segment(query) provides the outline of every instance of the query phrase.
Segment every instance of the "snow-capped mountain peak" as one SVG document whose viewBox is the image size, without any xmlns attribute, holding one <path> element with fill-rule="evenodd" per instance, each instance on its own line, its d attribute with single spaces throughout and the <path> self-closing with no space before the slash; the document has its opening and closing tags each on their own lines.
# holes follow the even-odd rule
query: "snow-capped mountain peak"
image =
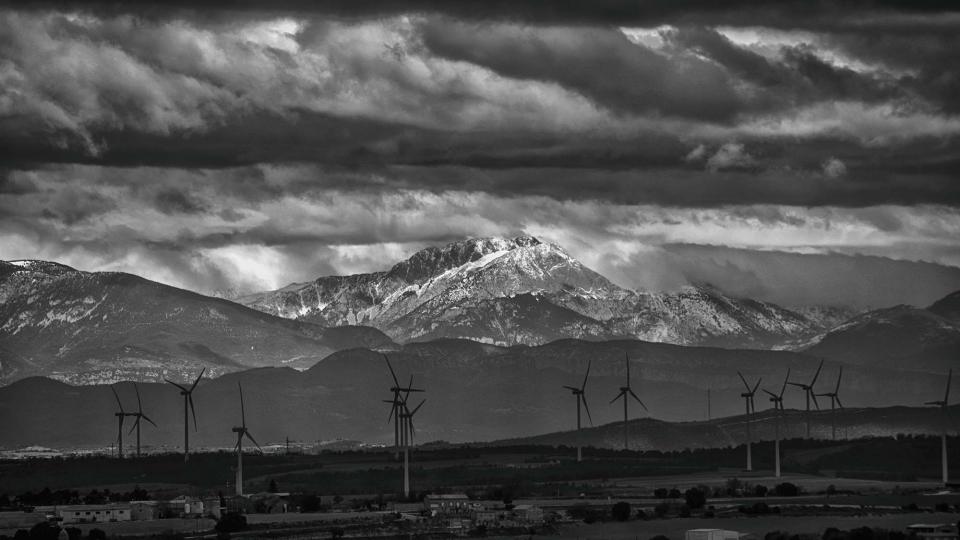
<svg viewBox="0 0 960 540">
<path fill-rule="evenodd" d="M 240 299 L 246 305 L 278 316 L 320 322 L 325 325 L 362 324 L 377 327 L 398 341 L 422 340 L 437 337 L 465 337 L 498 344 L 535 344 L 559 337 L 598 338 L 627 336 L 684 344 L 715 344 L 735 346 L 774 346 L 825 330 L 807 317 L 772 304 L 728 297 L 715 288 L 692 285 L 671 293 L 638 293 L 618 286 L 586 266 L 561 247 L 528 235 L 511 238 L 475 238 L 423 249 L 383 272 L 350 276 L 331 276 Z M 540 309 L 542 318 L 533 314 Z"/>
</svg>

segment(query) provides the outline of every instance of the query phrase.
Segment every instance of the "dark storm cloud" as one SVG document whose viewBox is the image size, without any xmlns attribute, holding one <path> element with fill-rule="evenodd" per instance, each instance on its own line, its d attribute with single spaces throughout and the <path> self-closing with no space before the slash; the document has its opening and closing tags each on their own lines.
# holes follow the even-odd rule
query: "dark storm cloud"
<svg viewBox="0 0 960 540">
<path fill-rule="evenodd" d="M 747 106 L 746 100 L 732 89 L 733 82 L 721 67 L 692 56 L 667 57 L 630 42 L 621 31 L 604 28 L 540 28 L 502 24 L 490 25 L 466 24 L 443 19 L 433 19 L 422 26 L 424 43 L 434 53 L 440 56 L 485 66 L 507 77 L 557 82 L 583 94 L 616 111 L 646 113 L 693 118 L 711 121 L 728 121 Z"/>
<path fill-rule="evenodd" d="M 792 28 L 819 27 L 877 27 L 886 29 L 913 28 L 919 25 L 937 26 L 945 23 L 935 15 L 956 11 L 956 3 L 948 0 L 884 0 L 822 1 L 813 6 L 807 0 L 729 0 L 722 2 L 707 0 L 681 0 L 670 2 L 651 0 L 598 0 L 587 2 L 568 0 L 546 2 L 535 0 L 495 0 L 480 2 L 468 0 L 327 0 L 319 2 L 308 0 L 215 0 L 200 2 L 185 0 L 150 0 L 122 3 L 100 0 L 36 0 L 27 4 L 36 9 L 87 9 L 106 14 L 124 13 L 133 10 L 155 17 L 189 16 L 215 20 L 247 13 L 256 16 L 283 14 L 316 14 L 354 18 L 363 18 L 411 13 L 440 13 L 468 20 L 503 20 L 545 24 L 633 25 L 655 25 L 673 22 L 752 25 L 760 24 Z M 3 0 L 0 4 L 22 6 L 22 2 Z"/>
<path fill-rule="evenodd" d="M 960 269 L 931 263 L 896 260 L 885 257 L 833 253 L 805 254 L 737 249 L 715 246 L 691 245 L 663 245 L 665 265 L 677 272 L 684 282 L 711 284 L 727 292 L 747 298 L 758 298 L 789 306 L 814 305 L 846 305 L 865 309 L 904 303 L 924 307 L 960 288 Z"/>
</svg>

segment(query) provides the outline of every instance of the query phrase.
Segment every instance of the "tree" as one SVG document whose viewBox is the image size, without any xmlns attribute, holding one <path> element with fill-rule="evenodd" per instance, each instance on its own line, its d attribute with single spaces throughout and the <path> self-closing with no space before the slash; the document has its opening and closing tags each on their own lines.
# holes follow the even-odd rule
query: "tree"
<svg viewBox="0 0 960 540">
<path fill-rule="evenodd" d="M 754 491 L 754 496 L 759 497 L 764 497 L 766 496 L 768 492 L 768 488 L 765 486 L 759 484 L 755 486 Z"/>
<path fill-rule="evenodd" d="M 612 517 L 616 520 L 621 522 L 630 520 L 631 508 L 630 504 L 624 501 L 620 501 L 613 505 L 611 512 Z"/>
<path fill-rule="evenodd" d="M 799 495 L 800 490 L 796 485 L 788 482 L 784 482 L 775 486 L 774 491 L 775 495 L 783 497 L 790 497 Z"/>
<path fill-rule="evenodd" d="M 59 527 L 48 522 L 40 522 L 33 526 L 29 532 L 31 540 L 57 540 L 60 532 L 60 527 Z"/>
<path fill-rule="evenodd" d="M 669 491 L 665 488 L 661 488 L 654 489 L 654 495 L 656 498 L 663 499 L 667 498 Z"/>
<path fill-rule="evenodd" d="M 685 502 L 690 509 L 698 509 L 705 506 L 707 498 L 704 492 L 697 488 L 690 488 L 684 493 Z"/>
<path fill-rule="evenodd" d="M 82 530 L 76 527 L 67 527 L 66 529 L 69 540 L 82 540 Z"/>
<path fill-rule="evenodd" d="M 269 485 L 268 491 L 271 493 L 278 493 L 279 489 L 277 483 L 275 479 L 271 479 Z"/>
<path fill-rule="evenodd" d="M 89 531 L 87 536 L 88 540 L 106 540 L 107 536 L 105 532 L 101 529 L 97 528 L 94 528 Z"/>
<path fill-rule="evenodd" d="M 674 499 L 679 499 L 682 495 L 678 488 L 672 488 L 669 493 L 669 498 Z"/>
</svg>

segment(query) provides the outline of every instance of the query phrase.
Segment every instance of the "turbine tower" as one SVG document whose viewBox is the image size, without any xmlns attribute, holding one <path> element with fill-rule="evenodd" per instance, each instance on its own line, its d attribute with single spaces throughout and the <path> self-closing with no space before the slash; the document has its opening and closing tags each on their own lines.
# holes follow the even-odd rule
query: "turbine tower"
<svg viewBox="0 0 960 540">
<path fill-rule="evenodd" d="M 117 456 L 119 458 L 123 458 L 123 426 L 125 418 L 134 414 L 125 412 L 119 397 L 114 387 L 111 385 L 110 387 L 117 402 L 119 410 L 113 414 L 118 419 Z"/>
<path fill-rule="evenodd" d="M 184 399 L 184 460 L 188 462 L 189 456 L 189 434 L 188 409 L 192 414 L 194 421 L 195 431 L 198 429 L 197 424 L 195 411 L 192 394 L 203 375 L 205 368 L 203 368 L 193 384 L 189 389 L 166 378 L 165 381 L 177 387 Z"/>
<path fill-rule="evenodd" d="M 789 384 L 800 388 L 804 390 L 806 403 L 805 410 L 806 438 L 810 439 L 810 406 L 811 398 L 818 411 L 820 408 L 816 399 L 816 395 L 813 390 L 813 387 L 818 377 L 823 365 L 823 360 L 821 360 L 813 378 L 812 379 L 809 384 L 793 382 L 787 382 Z"/>
<path fill-rule="evenodd" d="M 952 378 L 952 368 L 948 374 L 945 394 L 943 401 L 934 401 L 926 402 L 925 404 L 939 407 L 942 412 L 941 454 L 942 468 L 942 483 L 947 487 L 949 478 L 948 471 L 947 442 L 947 428 L 949 416 L 948 408 L 950 387 Z"/>
<path fill-rule="evenodd" d="M 393 395 L 392 400 L 386 402 L 392 404 L 390 413 L 388 417 L 388 424 L 391 420 L 394 422 L 395 440 L 394 451 L 396 460 L 400 458 L 401 444 L 401 421 L 399 413 L 401 411 L 401 407 L 405 402 L 407 398 L 401 398 L 401 393 L 408 395 L 412 392 L 422 392 L 425 390 L 413 388 L 412 383 L 413 379 L 411 374 L 410 382 L 406 388 L 401 386 L 388 357 L 385 353 L 383 356 L 390 372 L 394 385 L 390 389 Z"/>
<path fill-rule="evenodd" d="M 628 441 L 628 403 L 630 397 L 634 398 L 647 412 L 648 410 L 646 406 L 635 393 L 631 388 L 630 369 L 630 360 L 628 354 L 625 352 L 626 368 L 626 386 L 620 387 L 617 396 L 610 401 L 611 404 L 619 399 L 623 398 L 624 422 L 624 449 L 628 450 L 629 446 Z"/>
<path fill-rule="evenodd" d="M 783 397 L 789 380 L 790 372 L 789 367 L 779 394 L 775 394 L 765 389 L 764 390 L 770 397 L 770 401 L 774 404 L 775 414 L 775 477 L 780 479 L 781 475 L 780 435 L 780 425 L 783 412 Z"/>
<path fill-rule="evenodd" d="M 243 450 L 242 446 L 243 438 L 246 437 L 255 445 L 262 454 L 262 449 L 249 432 L 245 422 L 245 411 L 242 387 L 238 380 L 238 386 L 240 398 L 241 412 L 241 426 L 232 428 L 232 432 L 237 433 L 237 442 L 235 448 L 237 455 L 235 490 L 237 496 L 243 496 L 243 473 L 242 462 Z"/>
<path fill-rule="evenodd" d="M 579 387 L 564 386 L 563 388 L 570 390 L 575 397 L 577 402 L 577 461 L 582 462 L 582 448 L 581 425 L 581 404 L 586 412 L 592 427 L 592 418 L 585 397 L 585 389 L 593 360 L 589 361 L 587 370 L 581 386 Z"/>
<path fill-rule="evenodd" d="M 141 420 L 145 420 L 156 427 L 158 427 L 143 411 L 141 398 L 138 389 L 138 385 L 134 383 L 138 404 L 138 410 L 134 413 L 129 413 L 129 416 L 134 416 L 136 419 L 133 427 L 131 428 L 130 433 L 136 430 L 136 454 L 139 458 L 141 454 Z"/>
<path fill-rule="evenodd" d="M 746 392 L 740 394 L 745 399 L 746 413 L 746 432 L 747 436 L 746 451 L 746 471 L 753 471 L 752 462 L 752 442 L 751 425 L 752 415 L 755 411 L 755 404 L 754 400 L 755 394 L 763 378 L 758 379 L 755 385 L 751 388 L 742 374 L 738 371 L 737 373 L 746 388 Z"/>
<path fill-rule="evenodd" d="M 831 392 L 816 394 L 818 396 L 830 398 L 831 408 L 831 417 L 832 439 L 836 441 L 836 409 L 839 404 L 839 408 L 843 409 L 843 405 L 838 395 L 843 371 L 841 366 L 837 379 L 835 390 Z"/>
</svg>

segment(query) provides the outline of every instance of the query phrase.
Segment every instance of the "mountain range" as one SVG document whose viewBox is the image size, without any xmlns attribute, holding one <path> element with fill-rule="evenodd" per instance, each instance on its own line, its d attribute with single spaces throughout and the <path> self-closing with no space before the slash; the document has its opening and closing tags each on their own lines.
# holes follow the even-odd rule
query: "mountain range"
<svg viewBox="0 0 960 540">
<path fill-rule="evenodd" d="M 288 366 L 305 369 L 335 351 L 347 348 L 393 346 L 391 340 L 375 328 L 347 326 L 329 329 L 307 322 L 284 319 L 229 302 L 153 282 L 131 274 L 108 272 L 84 272 L 56 263 L 40 261 L 0 262 L 0 384 L 37 374 L 77 383 L 113 382 L 119 380 L 160 380 L 194 373 L 206 367 L 210 376 L 260 366 Z"/>
<path fill-rule="evenodd" d="M 511 239 L 497 238 L 472 239 L 425 249 L 385 271 L 347 276 L 330 276 L 238 298 L 244 305 L 276 316 L 330 326 L 367 325 L 380 329 L 397 342 L 422 341 L 439 338 L 465 338 L 498 345 L 539 345 L 562 337 L 599 340 L 626 337 L 665 343 L 743 348 L 779 348 L 814 338 L 855 313 L 852 309 L 836 306 L 794 311 L 768 302 L 729 296 L 710 286 L 690 286 L 671 292 L 634 291 L 619 286 L 582 264 L 560 247 L 527 235 Z"/>
</svg>

